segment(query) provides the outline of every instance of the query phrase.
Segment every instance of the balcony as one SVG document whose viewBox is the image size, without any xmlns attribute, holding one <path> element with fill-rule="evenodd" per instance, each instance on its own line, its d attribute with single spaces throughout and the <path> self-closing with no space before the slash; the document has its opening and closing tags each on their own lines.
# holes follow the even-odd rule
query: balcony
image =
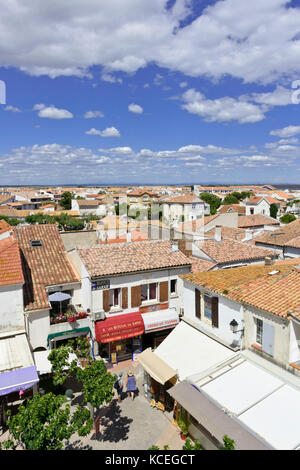
<svg viewBox="0 0 300 470">
<path fill-rule="evenodd" d="M 56 318 L 50 317 L 50 324 L 49 333 L 51 334 L 63 332 L 70 331 L 81 328 L 90 327 L 90 321 L 89 314 L 85 312 L 81 312 L 77 314 L 71 313 L 69 317 L 67 317 L 67 314 L 61 315 L 61 318 L 56 317 Z"/>
</svg>

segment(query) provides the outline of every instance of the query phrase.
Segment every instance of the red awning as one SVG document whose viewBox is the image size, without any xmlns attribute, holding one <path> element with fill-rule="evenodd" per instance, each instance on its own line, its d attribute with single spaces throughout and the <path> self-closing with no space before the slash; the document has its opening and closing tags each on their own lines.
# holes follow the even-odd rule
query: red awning
<svg viewBox="0 0 300 470">
<path fill-rule="evenodd" d="M 108 318 L 103 321 L 97 321 L 95 324 L 95 334 L 97 342 L 105 343 L 122 340 L 128 338 L 140 335 L 144 332 L 144 324 L 142 316 L 138 311 L 133 313 L 120 315 Z"/>
</svg>

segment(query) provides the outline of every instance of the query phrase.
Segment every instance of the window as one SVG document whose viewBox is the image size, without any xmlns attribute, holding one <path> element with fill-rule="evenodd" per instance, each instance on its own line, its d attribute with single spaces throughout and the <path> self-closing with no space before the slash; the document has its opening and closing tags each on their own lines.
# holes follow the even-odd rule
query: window
<svg viewBox="0 0 300 470">
<path fill-rule="evenodd" d="M 41 240 L 31 240 L 30 243 L 31 246 L 34 247 L 38 246 L 42 246 L 42 244 Z"/>
<path fill-rule="evenodd" d="M 143 302 L 151 300 L 156 300 L 157 298 L 157 283 L 151 283 L 149 284 L 143 284 L 141 287 L 141 301 Z"/>
<path fill-rule="evenodd" d="M 206 295 L 204 295 L 204 317 L 209 320 L 213 319 L 212 318 L 212 298 Z"/>
<path fill-rule="evenodd" d="M 256 343 L 260 345 L 262 345 L 263 327 L 263 321 L 261 319 L 257 318 L 255 318 L 256 328 Z"/>
<path fill-rule="evenodd" d="M 109 304 L 110 308 L 120 307 L 120 288 L 117 288 L 109 290 Z"/>
<path fill-rule="evenodd" d="M 171 279 L 170 284 L 170 294 L 174 294 L 173 295 L 177 294 L 177 279 Z"/>
</svg>

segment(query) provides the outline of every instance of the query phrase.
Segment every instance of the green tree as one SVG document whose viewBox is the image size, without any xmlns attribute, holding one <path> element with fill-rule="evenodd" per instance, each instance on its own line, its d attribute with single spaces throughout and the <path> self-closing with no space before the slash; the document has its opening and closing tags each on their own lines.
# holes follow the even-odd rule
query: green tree
<svg viewBox="0 0 300 470">
<path fill-rule="evenodd" d="M 103 360 L 95 360 L 84 368 L 78 368 L 76 376 L 78 382 L 82 383 L 83 400 L 85 404 L 89 404 L 93 407 L 99 408 L 105 403 L 109 403 L 112 399 L 114 394 L 112 390 L 118 376 L 108 373 Z"/>
<path fill-rule="evenodd" d="M 193 445 L 189 437 L 185 440 L 185 444 L 183 445 L 182 450 L 202 450 L 203 448 L 199 441 L 197 440 L 196 439 Z"/>
<path fill-rule="evenodd" d="M 281 222 L 287 224 L 294 221 L 295 219 L 296 221 L 296 217 L 294 215 L 287 213 L 288 214 L 284 214 L 280 219 Z"/>
<path fill-rule="evenodd" d="M 60 206 L 61 206 L 66 210 L 70 210 L 72 205 L 72 200 L 73 194 L 69 191 L 65 191 L 62 195 L 62 197 L 60 201 Z"/>
<path fill-rule="evenodd" d="M 226 196 L 225 197 L 222 202 L 222 205 L 237 204 L 239 204 L 239 199 L 233 195 L 231 194 L 230 194 Z"/>
<path fill-rule="evenodd" d="M 223 438 L 223 444 L 224 444 L 221 450 L 235 450 L 235 441 L 230 438 L 226 435 L 224 435 Z"/>
<path fill-rule="evenodd" d="M 76 374 L 78 368 L 78 364 L 76 359 L 75 359 L 69 363 L 69 355 L 73 352 L 73 348 L 69 345 L 64 345 L 57 348 L 51 350 L 50 354 L 48 356 L 48 360 L 51 362 L 52 368 L 51 370 L 53 375 L 52 377 L 53 383 L 56 386 L 64 384 L 68 377 Z"/>
<path fill-rule="evenodd" d="M 274 203 L 273 202 L 270 206 L 270 216 L 275 219 L 277 218 L 278 208 L 276 204 Z"/>
<path fill-rule="evenodd" d="M 42 396 L 35 394 L 33 398 L 24 403 L 19 406 L 17 414 L 9 417 L 7 422 L 10 434 L 15 441 L 15 446 L 19 445 L 26 450 L 59 450 L 63 448 L 63 441 L 69 439 L 76 431 L 81 437 L 89 434 L 93 425 L 89 410 L 78 406 L 75 412 L 71 414 L 70 405 L 66 404 L 67 398 L 61 395 L 56 396 L 52 392 Z"/>
<path fill-rule="evenodd" d="M 221 199 L 214 195 L 209 193 L 201 193 L 199 196 L 199 198 L 205 202 L 210 205 L 210 214 L 213 215 L 216 213 L 221 204 Z"/>
</svg>

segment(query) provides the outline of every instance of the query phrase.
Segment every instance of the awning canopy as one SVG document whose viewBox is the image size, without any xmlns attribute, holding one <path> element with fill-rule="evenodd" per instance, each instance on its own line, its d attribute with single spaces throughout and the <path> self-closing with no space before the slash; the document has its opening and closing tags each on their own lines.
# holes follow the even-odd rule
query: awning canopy
<svg viewBox="0 0 300 470">
<path fill-rule="evenodd" d="M 71 337 L 79 336 L 85 333 L 87 334 L 91 334 L 90 328 L 88 327 L 82 327 L 84 328 L 79 328 L 55 333 L 49 334 L 47 338 L 47 342 L 48 346 L 51 339 L 51 341 L 55 338 L 60 336 L 64 336 L 65 337 L 64 339 L 68 337 L 73 338 Z"/>
<path fill-rule="evenodd" d="M 209 337 L 184 321 L 181 321 L 169 334 L 165 340 L 155 349 L 155 354 L 166 362 L 169 366 L 178 371 L 179 378 L 181 381 L 194 374 L 197 374 L 233 357 L 236 355 L 233 351 L 214 340 Z"/>
<path fill-rule="evenodd" d="M 138 360 L 142 366 L 151 377 L 155 380 L 163 385 L 172 378 L 177 375 L 176 371 L 167 364 L 153 353 L 149 347 L 138 356 Z"/>
<path fill-rule="evenodd" d="M 6 395 L 16 391 L 25 390 L 31 388 L 35 384 L 39 382 L 39 380 L 35 366 L 29 366 L 31 367 L 21 368 L 17 369 L 6 372 L 0 373 L 0 396 Z"/>
<path fill-rule="evenodd" d="M 211 401 L 194 386 L 186 381 L 183 381 L 169 389 L 168 393 L 216 439 L 221 443 L 225 434 L 229 435 L 235 442 L 237 450 L 268 450 L 272 448 L 269 445 L 233 418 L 228 415 L 224 411 Z"/>
<path fill-rule="evenodd" d="M 48 300 L 51 302 L 61 302 L 65 300 L 71 299 L 71 296 L 69 294 L 62 292 L 56 292 L 52 294 L 51 293 L 48 297 Z"/>
<path fill-rule="evenodd" d="M 38 351 L 33 353 L 34 358 L 37 370 L 40 375 L 51 373 L 52 369 L 52 365 L 50 361 L 48 360 L 48 356 L 50 353 L 49 349 L 44 351 Z M 71 363 L 75 358 L 78 362 L 77 356 L 74 353 L 70 353 L 68 362 Z"/>
<path fill-rule="evenodd" d="M 179 315 L 175 309 L 163 309 L 165 310 L 160 310 L 153 312 L 143 314 L 143 319 L 145 327 L 145 333 L 149 333 L 153 331 L 175 327 L 179 322 Z"/>
<path fill-rule="evenodd" d="M 95 324 L 95 337 L 98 342 L 105 343 L 122 340 L 127 338 L 134 337 L 140 335 L 144 332 L 144 324 L 142 316 L 139 312 L 133 312 L 135 313 L 124 314 L 108 318 L 103 321 L 97 321 Z"/>
<path fill-rule="evenodd" d="M 32 387 L 34 384 L 39 382 L 37 373 L 30 350 L 27 338 L 25 333 L 0 338 L 0 396 L 9 394 L 16 391 L 25 390 Z"/>
</svg>

